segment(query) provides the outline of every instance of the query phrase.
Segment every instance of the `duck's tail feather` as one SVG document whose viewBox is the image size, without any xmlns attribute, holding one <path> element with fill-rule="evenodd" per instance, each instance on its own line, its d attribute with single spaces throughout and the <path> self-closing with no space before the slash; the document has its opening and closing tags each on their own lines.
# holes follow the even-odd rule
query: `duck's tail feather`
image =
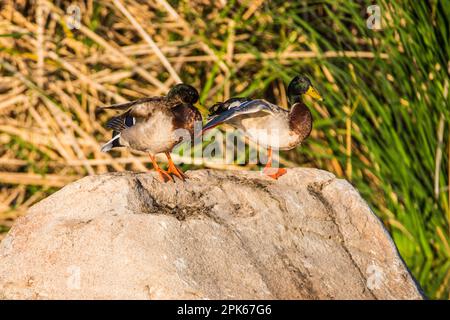
<svg viewBox="0 0 450 320">
<path fill-rule="evenodd" d="M 101 152 L 107 152 L 116 147 L 120 147 L 122 146 L 119 141 L 119 139 L 121 135 L 119 132 L 114 131 L 113 134 L 113 138 L 106 143 L 101 147 Z"/>
</svg>

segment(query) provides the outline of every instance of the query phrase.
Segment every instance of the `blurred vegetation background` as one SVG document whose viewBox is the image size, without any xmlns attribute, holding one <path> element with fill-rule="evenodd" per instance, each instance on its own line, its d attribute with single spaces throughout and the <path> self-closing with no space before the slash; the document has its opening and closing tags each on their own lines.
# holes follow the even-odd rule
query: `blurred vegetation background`
<svg viewBox="0 0 450 320">
<path fill-rule="evenodd" d="M 369 1 L 196 0 L 192 1 L 153 0 L 63 1 L 1 1 L 0 27 L 0 237 L 6 233 L 16 218 L 24 214 L 28 207 L 70 182 L 85 175 L 124 170 L 143 171 L 150 167 L 148 157 L 132 155 L 125 150 L 110 154 L 100 153 L 99 146 L 111 136 L 102 126 L 105 118 L 96 118 L 95 110 L 98 106 L 166 93 L 169 87 L 181 80 L 197 87 L 201 93 L 201 104 L 206 107 L 235 95 L 266 98 L 286 107 L 285 85 L 298 73 L 308 74 L 325 99 L 323 103 L 309 101 L 315 120 L 312 135 L 301 147 L 282 154 L 281 162 L 287 166 L 315 167 L 327 170 L 352 182 L 386 225 L 407 264 L 430 298 L 450 299 L 450 215 L 449 204 L 450 110 L 448 101 L 450 1 L 377 1 L 381 8 L 381 30 L 369 29 L 366 24 Z M 70 4 L 80 7 L 80 29 L 68 16 Z M 186 157 L 183 168 L 200 168 Z M 246 165 L 255 171 L 258 166 Z"/>
</svg>

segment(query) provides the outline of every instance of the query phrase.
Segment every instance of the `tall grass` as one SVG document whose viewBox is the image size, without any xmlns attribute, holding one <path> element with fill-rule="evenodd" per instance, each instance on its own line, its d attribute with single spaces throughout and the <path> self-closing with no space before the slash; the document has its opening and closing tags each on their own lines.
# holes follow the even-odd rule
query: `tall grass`
<svg viewBox="0 0 450 320">
<path fill-rule="evenodd" d="M 82 30 L 70 30 L 64 18 L 68 2 L 26 1 L 6 2 L 0 13 L 0 50 L 1 58 L 0 99 L 0 232 L 6 232 L 13 220 L 31 205 L 67 183 L 84 175 L 116 170 L 145 170 L 146 158 L 121 151 L 112 156 L 99 153 L 99 142 L 107 140 L 107 133 L 101 126 L 104 118 L 97 119 L 94 113 L 96 106 L 163 92 L 175 82 L 177 76 L 200 89 L 202 105 L 206 106 L 234 95 L 260 97 L 285 105 L 286 99 L 284 85 L 297 73 L 308 74 L 325 98 L 325 103 L 310 104 L 315 118 L 314 129 L 309 140 L 299 148 L 282 154 L 284 164 L 323 168 L 351 181 L 357 187 L 386 225 L 408 266 L 431 298 L 448 299 L 450 294 L 449 126 L 450 120 L 448 99 L 449 55 L 449 6 L 443 1 L 381 1 L 382 30 L 368 30 L 366 23 L 368 1 L 214 1 L 167 1 L 163 0 L 79 1 L 82 14 Z M 139 27 L 128 18 L 118 3 L 122 3 Z M 151 50 L 151 41 L 155 42 L 164 57 Z M 192 167 L 188 158 L 184 167 Z"/>
</svg>

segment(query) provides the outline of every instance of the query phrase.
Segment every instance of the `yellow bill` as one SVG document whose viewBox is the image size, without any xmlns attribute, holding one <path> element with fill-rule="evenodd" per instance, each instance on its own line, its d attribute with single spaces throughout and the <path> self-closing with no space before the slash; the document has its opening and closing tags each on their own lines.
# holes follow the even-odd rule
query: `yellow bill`
<svg viewBox="0 0 450 320">
<path fill-rule="evenodd" d="M 313 86 L 309 86 L 309 87 L 305 95 L 307 95 L 313 98 L 314 99 L 321 101 L 324 99 L 322 97 L 318 92 Z"/>
</svg>

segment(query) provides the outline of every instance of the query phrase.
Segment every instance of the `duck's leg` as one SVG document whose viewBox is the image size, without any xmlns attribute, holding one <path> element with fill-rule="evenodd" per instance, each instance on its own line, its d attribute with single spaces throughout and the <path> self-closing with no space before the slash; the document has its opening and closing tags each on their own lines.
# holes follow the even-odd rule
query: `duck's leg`
<svg viewBox="0 0 450 320">
<path fill-rule="evenodd" d="M 156 160 L 156 157 L 150 154 L 149 155 L 149 156 L 152 162 L 154 169 L 157 171 L 161 178 L 163 182 L 165 182 L 174 181 L 170 174 L 160 168 Z"/>
<path fill-rule="evenodd" d="M 166 155 L 168 159 L 168 168 L 167 172 L 170 174 L 173 174 L 179 178 L 184 181 L 188 178 L 174 163 L 169 152 L 165 152 Z"/>
<path fill-rule="evenodd" d="M 266 165 L 263 170 L 263 173 L 268 176 L 276 180 L 277 179 L 288 172 L 287 171 L 285 168 L 273 168 L 272 165 L 272 148 L 269 147 L 267 150 L 267 154 L 268 158 Z"/>
</svg>

